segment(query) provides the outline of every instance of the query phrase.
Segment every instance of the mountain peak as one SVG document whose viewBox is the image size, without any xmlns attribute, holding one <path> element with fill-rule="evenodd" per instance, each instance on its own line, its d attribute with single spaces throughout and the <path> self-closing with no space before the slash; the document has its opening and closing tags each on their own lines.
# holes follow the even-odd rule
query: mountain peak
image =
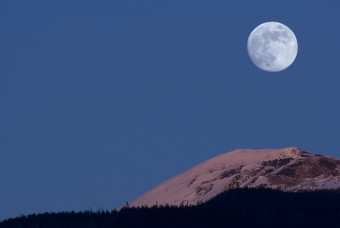
<svg viewBox="0 0 340 228">
<path fill-rule="evenodd" d="M 279 189 L 287 191 L 340 188 L 340 160 L 335 158 L 321 155 L 314 155 L 306 152 L 296 147 L 288 147 L 280 149 L 239 149 L 219 155 L 199 164 L 184 172 L 164 182 L 130 203 L 130 206 L 138 206 L 166 205 L 164 204 L 175 205 L 188 204 L 192 205 L 206 201 L 220 193 L 228 189 L 241 188 L 266 188 Z"/>
</svg>

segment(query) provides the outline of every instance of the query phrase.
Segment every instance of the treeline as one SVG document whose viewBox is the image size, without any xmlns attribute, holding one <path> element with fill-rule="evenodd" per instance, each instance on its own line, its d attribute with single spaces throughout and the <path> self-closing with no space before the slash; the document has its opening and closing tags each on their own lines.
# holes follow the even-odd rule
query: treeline
<svg viewBox="0 0 340 228">
<path fill-rule="evenodd" d="M 328 227 L 340 227 L 340 190 L 291 193 L 266 189 L 236 189 L 234 190 L 226 191 L 207 202 L 196 206 L 183 206 L 179 207 L 169 206 L 133 208 L 124 208 L 119 211 L 77 212 L 48 213 L 24 216 L 6 220 L 0 223 L 0 228 L 85 228 L 128 227 L 244 227 Z"/>
</svg>

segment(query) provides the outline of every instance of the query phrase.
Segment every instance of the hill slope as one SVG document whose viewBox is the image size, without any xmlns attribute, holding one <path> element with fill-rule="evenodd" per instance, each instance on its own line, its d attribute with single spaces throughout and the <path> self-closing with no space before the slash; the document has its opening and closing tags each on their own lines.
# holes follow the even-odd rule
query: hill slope
<svg viewBox="0 0 340 228">
<path fill-rule="evenodd" d="M 327 156 L 310 154 L 294 147 L 280 149 L 264 149 L 258 150 L 240 149 L 220 155 L 195 166 L 188 170 L 164 182 L 138 198 L 129 203 L 130 206 L 155 205 L 194 205 L 201 202 L 205 202 L 223 191 L 236 188 L 257 188 L 262 187 L 274 189 L 279 189 L 287 191 L 294 191 L 324 189 L 335 189 L 340 187 L 340 160 Z"/>
</svg>

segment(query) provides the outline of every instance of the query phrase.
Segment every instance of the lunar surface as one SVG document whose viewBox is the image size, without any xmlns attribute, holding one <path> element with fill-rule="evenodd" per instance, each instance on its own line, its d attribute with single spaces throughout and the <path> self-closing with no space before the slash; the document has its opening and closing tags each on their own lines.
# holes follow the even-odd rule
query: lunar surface
<svg viewBox="0 0 340 228">
<path fill-rule="evenodd" d="M 296 37 L 292 31 L 288 27 L 283 24 L 276 22 L 267 22 L 258 26 L 253 30 L 249 36 L 247 45 L 248 53 L 253 63 L 258 67 L 263 70 L 271 72 L 276 72 L 281 71 L 285 69 L 291 65 L 294 61 L 297 55 L 298 50 L 298 46 Z"/>
</svg>

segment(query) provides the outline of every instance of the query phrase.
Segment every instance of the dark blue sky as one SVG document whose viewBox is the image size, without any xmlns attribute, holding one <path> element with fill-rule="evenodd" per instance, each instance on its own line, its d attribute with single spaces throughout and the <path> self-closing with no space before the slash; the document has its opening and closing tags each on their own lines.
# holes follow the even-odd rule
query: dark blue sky
<svg viewBox="0 0 340 228">
<path fill-rule="evenodd" d="M 116 0 L 90 1 L 0 0 L 0 219 L 18 215 L 48 211 L 113 209 L 135 198 L 161 182 L 211 157 L 239 148 L 278 148 L 296 146 L 310 152 L 340 157 L 340 66 L 339 62 L 340 44 L 340 4 L 339 0 L 319 1 L 184 1 L 142 1 Z M 269 21 L 277 21 L 285 24 L 293 30 L 298 40 L 299 50 L 296 60 L 288 69 L 278 73 L 264 72 L 255 67 L 247 55 L 247 40 L 250 33 L 257 25 Z"/>
</svg>

